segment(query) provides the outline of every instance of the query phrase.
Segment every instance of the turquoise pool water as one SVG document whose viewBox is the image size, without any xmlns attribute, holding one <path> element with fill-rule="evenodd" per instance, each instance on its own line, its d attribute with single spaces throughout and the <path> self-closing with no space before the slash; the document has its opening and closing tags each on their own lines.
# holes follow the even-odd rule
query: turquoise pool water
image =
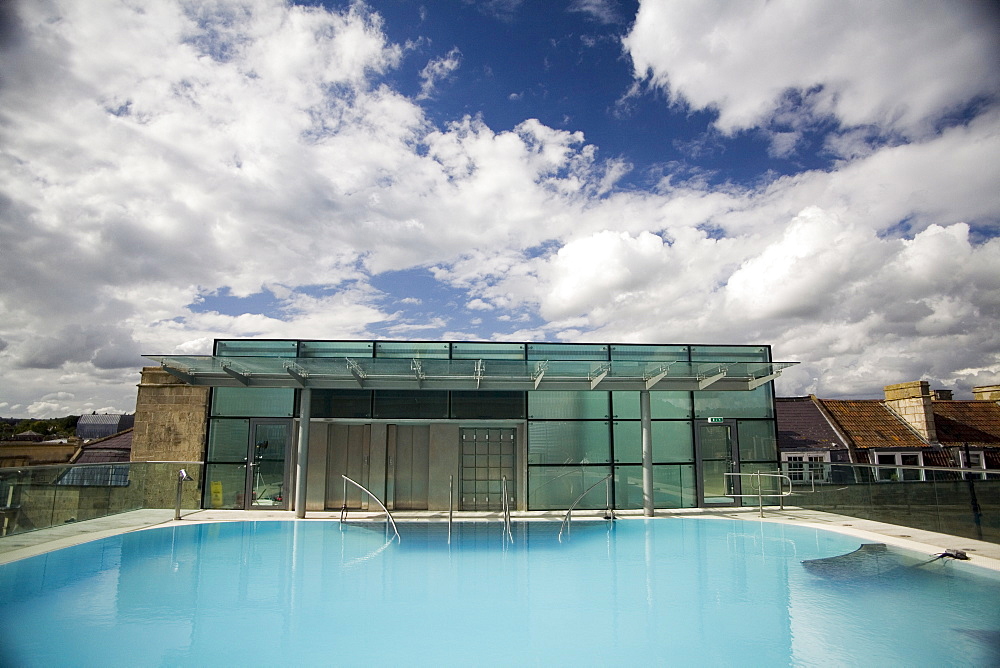
<svg viewBox="0 0 1000 668">
<path fill-rule="evenodd" d="M 847 562 L 826 571 L 806 568 L 802 561 L 850 553 L 861 540 L 820 530 L 761 522 L 708 519 L 666 518 L 607 522 L 574 521 L 570 540 L 557 541 L 558 523 L 514 523 L 514 544 L 503 541 L 500 523 L 456 523 L 450 545 L 444 524 L 399 524 L 403 540 L 386 544 L 382 526 L 315 521 L 200 524 L 135 532 L 0 566 L 0 666 L 467 665 L 639 665 L 994 665 L 1000 662 L 1000 582 L 963 564 L 942 560 L 917 568 L 884 557 L 874 569 Z"/>
</svg>

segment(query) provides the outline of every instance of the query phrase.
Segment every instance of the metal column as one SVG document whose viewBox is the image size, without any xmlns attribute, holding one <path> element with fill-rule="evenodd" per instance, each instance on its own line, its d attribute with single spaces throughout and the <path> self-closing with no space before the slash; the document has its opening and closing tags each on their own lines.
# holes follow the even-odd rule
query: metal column
<svg viewBox="0 0 1000 668">
<path fill-rule="evenodd" d="M 648 390 L 640 390 L 640 406 L 642 453 L 642 476 L 643 506 L 644 516 L 650 517 L 654 516 L 653 461 L 652 446 L 650 396 Z"/>
<path fill-rule="evenodd" d="M 300 392 L 299 413 L 300 417 L 296 458 L 294 509 L 296 518 L 303 519 L 306 513 L 306 481 L 309 435 L 309 431 L 311 416 L 311 388 L 303 388 Z"/>
</svg>

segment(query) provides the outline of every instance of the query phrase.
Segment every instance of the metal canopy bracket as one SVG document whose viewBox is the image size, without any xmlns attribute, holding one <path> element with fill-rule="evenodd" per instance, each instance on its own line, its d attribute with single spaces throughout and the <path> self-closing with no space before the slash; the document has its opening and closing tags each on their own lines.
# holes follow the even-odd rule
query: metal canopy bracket
<svg viewBox="0 0 1000 668">
<path fill-rule="evenodd" d="M 700 377 L 698 381 L 698 389 L 703 390 L 725 377 L 727 373 L 727 369 L 728 365 L 721 365 L 718 372 L 708 376 Z"/>
<path fill-rule="evenodd" d="M 474 371 L 474 375 L 476 386 L 476 390 L 480 388 L 483 377 L 485 373 L 485 365 L 483 360 L 476 360 Z"/>
<path fill-rule="evenodd" d="M 667 375 L 669 368 L 674 362 L 671 362 L 660 366 L 655 374 L 645 378 L 645 389 L 649 390 Z"/>
<path fill-rule="evenodd" d="M 753 390 L 760 386 L 765 384 L 770 381 L 780 376 L 780 372 L 776 372 L 759 378 L 753 379 L 748 382 L 748 390 Z"/>
<path fill-rule="evenodd" d="M 250 382 L 249 372 L 241 369 L 236 369 L 232 363 L 233 362 L 222 362 L 221 367 L 225 373 L 232 377 L 245 386 L 249 386 Z"/>
<path fill-rule="evenodd" d="M 611 367 L 610 363 L 608 363 L 603 365 L 596 370 L 596 375 L 591 374 L 590 379 L 590 389 L 594 390 L 601 381 L 607 376 L 610 371 Z"/>
<path fill-rule="evenodd" d="M 284 362 L 283 365 L 288 374 L 292 376 L 303 388 L 306 387 L 307 381 L 309 375 L 308 371 L 297 364 L 293 362 Z"/>
<path fill-rule="evenodd" d="M 185 382 L 192 385 L 196 384 L 195 377 L 188 373 L 186 369 L 181 369 L 167 365 L 165 362 L 160 365 L 163 370 Z"/>
<path fill-rule="evenodd" d="M 415 377 L 417 381 L 417 387 L 420 388 L 422 384 L 426 377 L 426 375 L 423 370 L 420 360 L 414 358 L 411 362 L 411 369 L 414 373 Z"/>
<path fill-rule="evenodd" d="M 532 379 L 534 384 L 534 389 L 537 390 L 545 373 L 548 363 L 547 361 L 543 361 L 536 364 L 535 372 Z"/>
<path fill-rule="evenodd" d="M 365 381 L 367 377 L 364 371 L 358 363 L 349 358 L 345 358 L 349 370 L 355 379 L 358 385 L 363 388 L 365 387 Z"/>
</svg>

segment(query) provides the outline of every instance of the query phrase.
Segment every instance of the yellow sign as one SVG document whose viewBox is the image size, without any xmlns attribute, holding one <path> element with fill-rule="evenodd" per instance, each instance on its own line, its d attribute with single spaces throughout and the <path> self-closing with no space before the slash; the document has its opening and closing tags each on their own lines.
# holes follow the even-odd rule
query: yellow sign
<svg viewBox="0 0 1000 668">
<path fill-rule="evenodd" d="M 223 486 L 221 481 L 211 481 L 210 486 L 211 506 L 214 508 L 221 508 L 223 505 Z"/>
</svg>

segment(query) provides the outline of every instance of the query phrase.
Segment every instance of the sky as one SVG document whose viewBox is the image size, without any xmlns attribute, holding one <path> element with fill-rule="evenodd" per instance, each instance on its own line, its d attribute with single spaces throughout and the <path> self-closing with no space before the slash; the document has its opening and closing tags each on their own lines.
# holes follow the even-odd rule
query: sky
<svg viewBox="0 0 1000 668">
<path fill-rule="evenodd" d="M 1000 383 L 1000 12 L 987 0 L 739 0 L 383 0 L 294 4 L 278 0 L 18 0 L 0 3 L 0 416 L 51 417 L 88 412 L 133 411 L 143 354 L 209 354 L 215 338 L 383 339 L 771 344 L 774 360 L 801 362 L 776 381 L 778 396 L 879 397 L 885 384 L 922 379 L 969 399 L 972 386 Z"/>
</svg>

